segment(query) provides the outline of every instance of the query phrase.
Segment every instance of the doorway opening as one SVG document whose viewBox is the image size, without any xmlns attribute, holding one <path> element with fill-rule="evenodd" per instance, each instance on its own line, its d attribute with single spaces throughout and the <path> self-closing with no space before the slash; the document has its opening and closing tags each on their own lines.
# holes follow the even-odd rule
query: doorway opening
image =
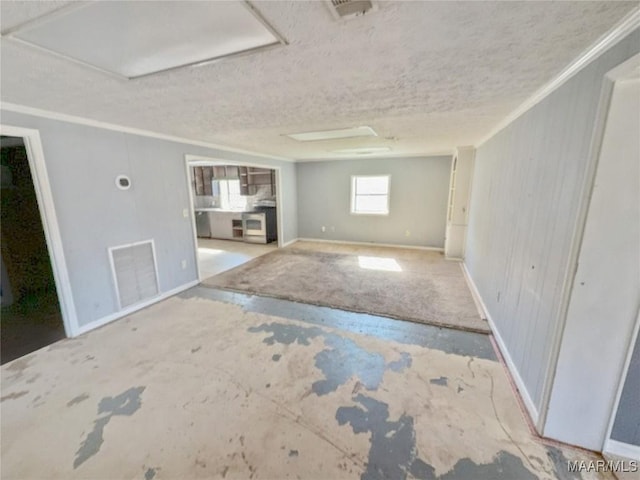
<svg viewBox="0 0 640 480">
<path fill-rule="evenodd" d="M 23 138 L 3 135 L 0 139 L 1 188 L 0 197 L 0 260 L 1 266 L 0 299 L 1 306 L 0 317 L 0 357 L 3 364 L 39 349 L 66 337 L 65 330 L 49 253 L 26 147 Z"/>
<path fill-rule="evenodd" d="M 281 220 L 279 200 L 279 172 L 276 168 L 200 158 L 192 159 L 187 156 L 187 164 L 197 257 L 199 279 L 202 280 L 245 263 L 256 257 L 263 255 L 277 249 L 281 240 Z"/>
</svg>

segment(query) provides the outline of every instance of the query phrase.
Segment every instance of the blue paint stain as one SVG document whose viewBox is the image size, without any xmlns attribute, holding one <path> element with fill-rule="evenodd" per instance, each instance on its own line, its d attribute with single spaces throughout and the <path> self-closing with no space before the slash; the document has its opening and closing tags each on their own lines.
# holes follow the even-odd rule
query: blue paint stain
<svg viewBox="0 0 640 480">
<path fill-rule="evenodd" d="M 315 355 L 315 366 L 323 373 L 325 378 L 312 383 L 312 390 L 316 395 L 321 396 L 337 390 L 340 386 L 345 384 L 353 377 L 357 377 L 364 387 L 370 391 L 377 390 L 386 371 L 400 372 L 412 365 L 412 359 L 409 353 L 402 352 L 399 359 L 386 364 L 384 356 L 376 352 L 372 352 L 361 347 L 352 340 L 333 333 L 327 332 L 317 327 L 304 327 L 296 325 L 289 325 L 274 322 L 270 324 L 265 324 L 247 329 L 253 333 L 264 332 L 272 334 L 262 341 L 270 346 L 278 343 L 288 345 L 295 343 L 305 346 L 310 345 L 310 340 L 316 338 L 322 338 L 326 348 Z M 281 357 L 277 354 L 271 358 L 275 361 Z"/>
<path fill-rule="evenodd" d="M 145 473 L 145 480 L 151 480 L 155 477 L 156 473 L 156 469 L 154 468 L 149 468 Z"/>
<path fill-rule="evenodd" d="M 141 406 L 141 401 L 140 396 L 146 387 L 142 386 L 128 389 L 124 392 L 114 397 L 105 397 L 99 402 L 98 409 L 98 414 L 108 414 L 99 418 L 94 423 L 94 428 L 87 436 L 76 453 L 76 457 L 73 464 L 75 469 L 91 457 L 99 452 L 101 446 L 104 441 L 103 437 L 104 429 L 113 416 L 132 416 Z"/>
</svg>

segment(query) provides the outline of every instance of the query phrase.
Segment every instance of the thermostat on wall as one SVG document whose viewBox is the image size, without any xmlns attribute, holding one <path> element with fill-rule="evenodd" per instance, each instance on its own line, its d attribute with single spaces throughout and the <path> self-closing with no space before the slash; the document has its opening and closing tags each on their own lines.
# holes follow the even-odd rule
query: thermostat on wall
<svg viewBox="0 0 640 480">
<path fill-rule="evenodd" d="M 129 177 L 125 175 L 119 175 L 118 177 L 117 175 L 115 182 L 117 187 L 122 190 L 127 190 L 129 189 L 131 185 L 131 181 Z"/>
</svg>

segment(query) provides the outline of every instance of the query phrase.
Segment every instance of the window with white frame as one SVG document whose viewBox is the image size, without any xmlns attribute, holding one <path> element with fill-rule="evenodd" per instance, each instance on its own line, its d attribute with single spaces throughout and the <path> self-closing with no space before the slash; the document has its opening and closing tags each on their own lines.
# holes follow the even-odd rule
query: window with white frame
<svg viewBox="0 0 640 480">
<path fill-rule="evenodd" d="M 379 175 L 377 176 L 352 176 L 351 191 L 351 214 L 385 215 L 389 215 L 389 193 L 390 175 Z"/>
<path fill-rule="evenodd" d="M 214 184 L 214 195 L 218 193 L 220 200 L 220 207 L 224 209 L 241 209 L 246 207 L 246 197 L 241 195 L 240 185 L 240 181 L 235 179 L 229 179 L 225 180 L 215 180 L 218 186 L 218 190 L 217 192 Z"/>
</svg>

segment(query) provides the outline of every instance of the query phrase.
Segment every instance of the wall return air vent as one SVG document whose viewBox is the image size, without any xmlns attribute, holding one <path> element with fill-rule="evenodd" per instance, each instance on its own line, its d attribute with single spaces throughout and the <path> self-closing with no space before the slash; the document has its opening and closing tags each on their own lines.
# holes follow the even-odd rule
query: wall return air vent
<svg viewBox="0 0 640 480">
<path fill-rule="evenodd" d="M 159 294 L 159 290 L 155 251 L 153 239 L 132 244 L 113 247 L 109 249 L 110 260 L 120 309 L 140 303 L 145 300 L 155 297 Z"/>
<path fill-rule="evenodd" d="M 327 0 L 327 3 L 332 14 L 335 19 L 348 19 L 363 15 L 370 12 L 374 12 L 378 10 L 377 0 Z"/>
</svg>

